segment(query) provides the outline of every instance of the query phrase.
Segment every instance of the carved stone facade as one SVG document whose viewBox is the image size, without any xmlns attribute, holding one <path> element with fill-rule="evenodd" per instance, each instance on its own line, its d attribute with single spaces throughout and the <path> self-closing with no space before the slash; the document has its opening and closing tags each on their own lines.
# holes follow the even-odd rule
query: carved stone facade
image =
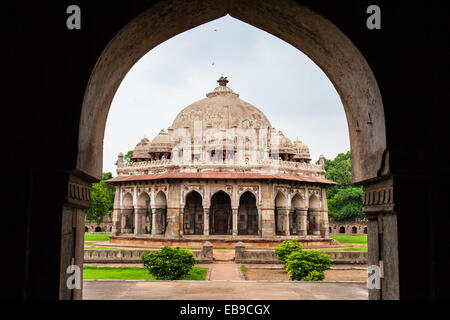
<svg viewBox="0 0 450 320">
<path fill-rule="evenodd" d="M 118 159 L 118 177 L 106 181 L 116 186 L 112 232 L 114 236 L 166 238 L 175 239 L 194 237 L 269 238 L 283 237 L 316 238 L 329 238 L 328 216 L 326 198 L 326 187 L 335 183 L 325 178 L 324 157 L 320 157 L 320 164 L 312 164 L 308 147 L 300 141 L 292 142 L 279 131 L 272 128 L 268 119 L 260 110 L 244 101 L 226 85 L 228 80 L 222 77 L 218 81 L 220 85 L 207 95 L 206 99 L 195 102 L 181 111 L 167 132 L 163 130 L 151 141 L 145 138 L 136 145 L 131 163 L 125 163 L 121 153 Z"/>
</svg>

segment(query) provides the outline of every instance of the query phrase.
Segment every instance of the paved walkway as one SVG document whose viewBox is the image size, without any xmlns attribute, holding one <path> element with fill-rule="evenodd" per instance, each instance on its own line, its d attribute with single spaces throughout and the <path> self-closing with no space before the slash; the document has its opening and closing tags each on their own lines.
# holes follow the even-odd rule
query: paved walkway
<svg viewBox="0 0 450 320">
<path fill-rule="evenodd" d="M 91 300 L 242 300 L 357 300 L 368 300 L 366 283 L 334 282 L 305 282 L 257 281 L 135 281 L 85 280 L 84 285 L 84 300 Z"/>
<path fill-rule="evenodd" d="M 240 265 L 233 263 L 212 263 L 214 264 L 202 265 L 197 265 L 203 267 L 208 267 L 210 272 L 209 279 L 206 280 L 245 280 L 241 274 Z"/>
</svg>

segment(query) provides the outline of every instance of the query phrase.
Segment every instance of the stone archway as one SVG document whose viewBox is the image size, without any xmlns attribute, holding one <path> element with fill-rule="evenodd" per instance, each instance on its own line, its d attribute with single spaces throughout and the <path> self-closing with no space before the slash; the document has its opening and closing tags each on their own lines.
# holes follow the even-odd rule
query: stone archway
<svg viewBox="0 0 450 320">
<path fill-rule="evenodd" d="M 195 191 L 191 191 L 186 197 L 186 198 L 183 216 L 183 232 L 185 235 L 194 234 L 201 235 L 204 231 L 203 225 L 204 221 L 204 210 L 202 202 L 203 202 L 201 195 Z"/>
<path fill-rule="evenodd" d="M 97 61 L 86 89 L 80 118 L 79 129 L 77 162 L 76 169 L 88 177 L 101 178 L 103 138 L 108 111 L 117 88 L 129 70 L 143 55 L 162 42 L 186 30 L 229 14 L 233 17 L 270 33 L 289 43 L 310 57 L 327 75 L 335 87 L 343 103 L 348 123 L 353 166 L 353 182 L 375 189 L 374 184 L 380 177 L 389 175 L 389 164 L 387 160 L 385 124 L 383 105 L 377 82 L 370 67 L 361 53 L 345 34 L 330 21 L 308 8 L 292 0 L 270 0 L 261 2 L 254 0 L 235 2 L 237 1 L 191 1 L 174 0 L 157 3 L 128 23 L 110 42 Z M 397 250 L 388 251 L 388 259 L 395 262 L 384 261 L 385 273 L 390 280 L 388 288 L 392 293 L 389 297 L 398 297 L 398 277 Z M 367 208 L 373 212 L 392 212 L 392 198 L 388 197 L 382 201 L 387 205 L 382 208 L 374 207 L 368 196 Z M 394 213 L 385 220 L 390 226 L 388 239 L 396 246 L 396 222 Z M 378 227 L 375 223 L 369 223 L 369 234 L 376 234 Z M 386 190 L 392 187 L 392 179 L 380 187 Z M 379 250 L 379 244 L 369 245 L 369 250 Z M 378 259 L 372 261 L 373 265 L 380 263 Z"/>
<path fill-rule="evenodd" d="M 223 191 L 218 191 L 211 197 L 210 216 L 210 233 L 214 235 L 227 235 L 232 234 L 232 218 L 231 199 L 229 195 Z"/>
<path fill-rule="evenodd" d="M 152 234 L 165 234 L 167 223 L 167 199 L 165 194 L 163 191 L 159 191 L 155 197 L 155 203 L 152 209 Z"/>
<path fill-rule="evenodd" d="M 238 235 L 258 235 L 258 209 L 256 203 L 256 198 L 254 194 L 250 191 L 246 191 L 241 195 L 239 200 L 238 219 Z"/>
</svg>

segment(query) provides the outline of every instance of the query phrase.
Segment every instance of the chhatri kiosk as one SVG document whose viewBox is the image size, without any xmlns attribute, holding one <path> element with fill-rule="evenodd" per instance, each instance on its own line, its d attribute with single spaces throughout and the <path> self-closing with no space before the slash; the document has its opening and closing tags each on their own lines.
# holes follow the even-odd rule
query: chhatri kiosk
<svg viewBox="0 0 450 320">
<path fill-rule="evenodd" d="M 218 86 L 204 98 L 184 108 L 177 116 L 167 131 L 163 130 L 151 141 L 145 137 L 135 146 L 131 163 L 124 162 L 123 155 L 119 153 L 117 165 L 118 176 L 107 181 L 116 186 L 111 243 L 125 243 L 187 245 L 206 241 L 225 246 L 241 241 L 251 246 L 275 245 L 286 239 L 298 238 L 305 245 L 330 245 L 326 192 L 326 188 L 336 183 L 325 178 L 324 159 L 322 155 L 318 165 L 311 163 L 308 147 L 300 141 L 293 142 L 272 127 L 267 117 L 256 107 L 240 99 L 238 94 L 227 86 L 228 80 L 221 76 Z"/>
</svg>

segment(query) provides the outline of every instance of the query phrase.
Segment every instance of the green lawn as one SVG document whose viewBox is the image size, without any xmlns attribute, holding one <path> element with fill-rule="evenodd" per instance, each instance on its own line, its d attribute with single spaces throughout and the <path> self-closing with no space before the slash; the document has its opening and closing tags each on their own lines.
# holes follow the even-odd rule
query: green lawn
<svg viewBox="0 0 450 320">
<path fill-rule="evenodd" d="M 331 234 L 330 237 L 331 237 L 339 242 L 343 244 L 346 243 L 352 243 L 367 244 L 367 235 L 359 235 Z"/>
<path fill-rule="evenodd" d="M 155 277 L 149 274 L 148 270 L 142 267 L 106 267 L 88 266 L 84 266 L 83 273 L 83 278 L 89 280 L 155 280 Z M 181 280 L 205 280 L 206 275 L 208 268 L 193 267 L 190 273 L 185 277 Z"/>
<path fill-rule="evenodd" d="M 108 233 L 90 234 L 86 234 L 85 232 L 85 241 L 107 241 L 109 240 L 110 234 Z"/>
<path fill-rule="evenodd" d="M 365 246 L 352 247 L 344 248 L 336 248 L 324 249 L 324 251 L 367 251 L 368 249 L 367 245 Z"/>
</svg>

